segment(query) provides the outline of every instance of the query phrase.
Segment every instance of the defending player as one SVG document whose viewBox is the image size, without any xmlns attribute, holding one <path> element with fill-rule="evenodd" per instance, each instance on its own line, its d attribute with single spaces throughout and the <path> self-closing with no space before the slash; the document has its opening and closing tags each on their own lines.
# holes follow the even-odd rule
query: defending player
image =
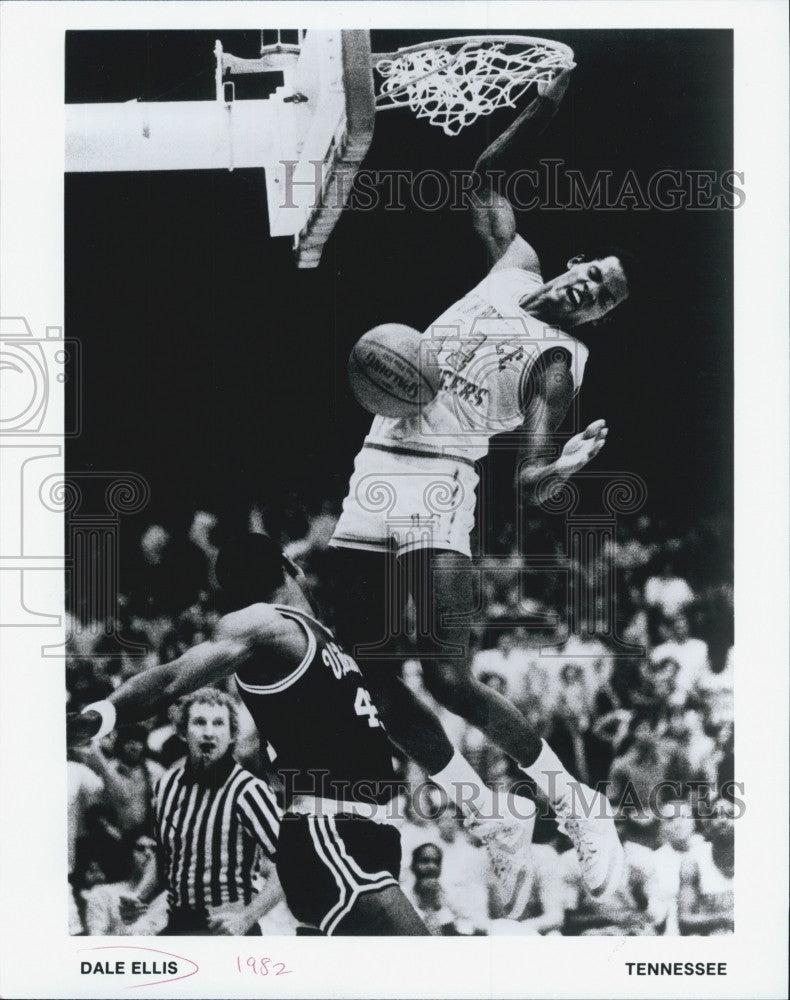
<svg viewBox="0 0 790 1000">
<path fill-rule="evenodd" d="M 407 591 L 414 600 L 418 645 L 426 687 L 439 702 L 477 728 L 513 758 L 546 795 L 574 843 L 588 890 L 597 897 L 615 890 L 623 867 L 622 850 L 605 799 L 576 784 L 551 749 L 539 739 L 513 704 L 472 676 L 468 663 L 469 627 L 462 619 L 473 607 L 469 535 L 475 518 L 476 462 L 488 452 L 490 438 L 501 432 L 522 429 L 516 487 L 527 500 L 545 478 L 566 479 L 589 462 L 603 447 L 608 430 L 599 419 L 568 441 L 557 459 L 551 462 L 553 437 L 582 381 L 588 350 L 563 330 L 601 318 L 629 296 L 629 280 L 622 257 L 612 253 L 572 260 L 566 273 L 544 283 L 536 251 L 517 233 L 512 205 L 491 186 L 488 172 L 520 137 L 537 134 L 551 120 L 568 84 L 568 71 L 556 79 L 482 155 L 476 166 L 483 187 L 469 200 L 474 226 L 493 262 L 484 280 L 434 322 L 424 335 L 427 357 L 440 367 L 441 387 L 437 397 L 414 418 L 376 418 L 356 459 L 349 490 L 331 545 L 336 548 L 339 601 L 336 625 L 339 636 L 361 664 L 393 740 L 433 778 L 476 824 L 495 807 L 480 778 L 449 742 L 438 720 L 411 694 L 391 665 L 381 660 L 385 641 L 400 620 Z M 489 822 L 483 829 L 496 870 L 515 888 L 522 875 L 509 857 L 518 845 L 517 824 L 500 823 L 497 835 Z M 464 789 L 476 788 L 475 802 L 464 801 Z"/>
<path fill-rule="evenodd" d="M 221 549 L 216 570 L 228 606 L 234 609 L 219 621 L 214 639 L 200 643 L 175 660 L 140 673 L 116 689 L 108 698 L 69 718 L 69 745 L 107 734 L 117 722 L 144 719 L 181 696 L 234 673 L 241 696 L 254 718 L 265 751 L 286 782 L 286 812 L 282 819 L 276 857 L 278 874 L 290 909 L 298 919 L 321 929 L 326 935 L 424 935 L 429 933 L 398 885 L 401 849 L 399 831 L 386 820 L 386 804 L 397 791 L 391 748 L 356 663 L 335 644 L 333 635 L 309 614 L 309 603 L 297 582 L 300 573 L 268 537 L 251 534 Z"/>
</svg>

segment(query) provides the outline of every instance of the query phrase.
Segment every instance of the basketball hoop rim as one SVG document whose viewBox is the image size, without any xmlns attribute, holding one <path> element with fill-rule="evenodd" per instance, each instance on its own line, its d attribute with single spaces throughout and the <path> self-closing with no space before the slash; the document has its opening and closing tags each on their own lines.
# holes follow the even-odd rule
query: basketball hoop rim
<svg viewBox="0 0 790 1000">
<path fill-rule="evenodd" d="M 440 38 L 410 46 L 404 47 L 392 52 L 380 53 L 372 53 L 371 57 L 374 67 L 378 62 L 388 59 L 394 59 L 407 54 L 441 46 L 453 46 L 467 44 L 495 43 L 528 46 L 532 45 L 550 49 L 566 57 L 569 63 L 574 61 L 574 54 L 572 49 L 564 43 L 535 36 L 495 34 L 480 34 L 475 35 Z"/>
</svg>

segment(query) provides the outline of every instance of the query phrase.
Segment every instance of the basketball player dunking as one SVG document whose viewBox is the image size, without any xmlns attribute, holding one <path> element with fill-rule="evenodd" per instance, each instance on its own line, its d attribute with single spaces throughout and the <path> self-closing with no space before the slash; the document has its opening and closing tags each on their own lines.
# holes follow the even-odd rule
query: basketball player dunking
<svg viewBox="0 0 790 1000">
<path fill-rule="evenodd" d="M 442 389 L 416 418 L 376 417 L 359 453 L 332 544 L 336 551 L 338 585 L 337 633 L 361 665 L 391 737 L 463 809 L 487 845 L 506 897 L 516 900 L 520 871 L 512 856 L 525 847 L 516 822 L 483 822 L 481 817 L 499 815 L 495 801 L 468 763 L 451 745 L 438 719 L 404 686 L 397 667 L 382 658 L 382 643 L 402 614 L 407 590 L 414 602 L 420 656 L 426 688 L 443 705 L 478 729 L 515 760 L 552 804 L 561 825 L 573 840 L 588 890 L 599 898 L 615 890 L 623 868 L 622 850 L 605 798 L 579 785 L 511 702 L 473 677 L 468 663 L 469 626 L 460 621 L 472 607 L 472 565 L 469 538 L 475 511 L 476 462 L 487 453 L 491 436 L 522 428 L 516 488 L 528 497 L 546 475 L 562 481 L 585 466 L 603 447 L 608 429 L 599 419 L 568 441 L 557 459 L 549 462 L 551 440 L 581 383 L 588 350 L 564 330 L 599 319 L 629 296 L 629 280 L 623 255 L 612 252 L 574 258 L 565 273 L 544 283 L 536 251 L 517 234 L 513 206 L 490 185 L 488 172 L 518 139 L 537 134 L 552 118 L 568 84 L 567 70 L 526 108 L 509 129 L 485 151 L 475 166 L 483 186 L 469 201 L 474 225 L 494 263 L 483 281 L 436 320 L 424 335 L 440 368 Z"/>
<path fill-rule="evenodd" d="M 220 620 L 213 639 L 196 645 L 174 661 L 151 668 L 126 681 L 105 700 L 68 717 L 69 745 L 77 745 L 111 731 L 116 720 L 123 722 L 147 718 L 177 698 L 232 674 L 258 729 L 262 746 L 286 785 L 286 799 L 276 851 L 277 871 L 290 909 L 298 919 L 329 935 L 428 935 L 427 929 L 399 887 L 400 833 L 388 820 L 387 804 L 397 791 L 391 748 L 358 666 L 335 642 L 332 633 L 312 617 L 296 568 L 268 537 L 257 534 L 230 542 L 220 550 L 215 569 L 225 603 L 234 609 Z"/>
</svg>

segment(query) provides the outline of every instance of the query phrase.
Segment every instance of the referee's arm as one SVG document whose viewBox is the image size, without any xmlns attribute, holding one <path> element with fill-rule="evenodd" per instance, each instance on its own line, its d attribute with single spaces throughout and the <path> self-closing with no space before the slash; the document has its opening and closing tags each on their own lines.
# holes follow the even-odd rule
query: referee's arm
<svg viewBox="0 0 790 1000">
<path fill-rule="evenodd" d="M 237 806 L 242 824 L 250 835 L 259 843 L 268 858 L 273 859 L 276 853 L 276 846 L 279 835 L 281 810 L 271 790 L 262 780 L 252 776 L 239 796 Z"/>
<path fill-rule="evenodd" d="M 262 888 L 244 909 L 238 912 L 231 911 L 215 912 L 209 919 L 209 928 L 214 934 L 243 935 L 259 920 L 283 899 L 284 895 L 272 861 L 276 852 L 281 811 L 272 792 L 266 783 L 251 775 L 237 801 L 236 806 L 240 821 L 246 830 L 260 845 L 267 859 L 261 872 L 266 878 Z"/>
</svg>

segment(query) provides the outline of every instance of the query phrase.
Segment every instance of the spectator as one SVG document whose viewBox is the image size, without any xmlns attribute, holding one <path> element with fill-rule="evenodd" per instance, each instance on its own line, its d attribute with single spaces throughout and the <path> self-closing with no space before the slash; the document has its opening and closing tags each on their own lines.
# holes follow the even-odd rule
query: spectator
<svg viewBox="0 0 790 1000">
<path fill-rule="evenodd" d="M 69 914 L 69 928 L 72 935 L 81 935 L 85 933 L 85 914 L 86 906 L 85 897 L 95 886 L 106 883 L 107 877 L 102 867 L 93 855 L 93 845 L 89 838 L 81 838 L 75 845 L 74 867 L 69 879 L 71 886 L 71 895 L 75 905 L 76 911 Z"/>
<path fill-rule="evenodd" d="M 70 758 L 67 762 L 67 859 L 69 880 L 74 876 L 77 857 L 77 844 L 87 835 L 86 813 L 99 802 L 104 789 L 103 781 L 95 772 L 79 759 L 80 751 L 70 750 Z M 84 930 L 79 912 L 79 907 L 71 891 L 69 897 L 69 934 L 80 934 Z"/>
<path fill-rule="evenodd" d="M 411 867 L 412 854 L 418 847 L 428 843 L 441 847 L 442 839 L 436 820 L 444 806 L 437 788 L 421 775 L 414 781 L 406 781 L 407 793 L 398 801 L 403 808 L 404 818 L 400 827 L 402 852 L 400 878 L 401 886 L 408 887 L 414 882 L 414 873 Z"/>
<path fill-rule="evenodd" d="M 639 683 L 631 693 L 630 698 L 631 703 L 636 712 L 655 723 L 663 716 L 668 705 L 674 701 L 677 677 L 680 671 L 680 666 L 676 660 L 667 656 L 658 660 L 654 658 L 640 661 L 639 666 Z"/>
<path fill-rule="evenodd" d="M 158 647 L 158 662 L 165 663 L 177 658 L 184 653 L 189 646 L 187 642 L 185 646 L 183 640 L 176 628 L 170 628 L 162 637 Z"/>
<path fill-rule="evenodd" d="M 129 612 L 148 621 L 164 617 L 173 617 L 198 599 L 200 591 L 208 588 L 208 567 L 206 555 L 195 543 L 186 539 L 176 540 L 162 525 L 154 524 L 147 527 L 141 537 L 139 546 L 126 570 L 124 583 L 129 595 Z"/>
<path fill-rule="evenodd" d="M 613 761 L 610 773 L 611 786 L 610 799 L 622 812 L 622 817 L 632 823 L 649 828 L 657 822 L 649 810 L 652 793 L 667 776 L 669 756 L 666 746 L 658 731 L 645 719 L 634 717 L 631 726 L 633 744 L 628 750 Z"/>
<path fill-rule="evenodd" d="M 480 674 L 479 678 L 480 682 L 490 687 L 505 697 L 508 689 L 507 681 L 504 675 L 495 671 L 485 671 Z"/>
<path fill-rule="evenodd" d="M 704 783 L 712 787 L 716 784 L 718 760 L 715 741 L 704 733 L 701 715 L 692 709 L 682 709 L 677 706 L 670 706 L 669 718 L 665 736 L 668 752 L 667 777 L 684 785 L 683 795 L 687 794 L 691 783 Z"/>
<path fill-rule="evenodd" d="M 731 720 L 734 712 L 734 649 L 730 647 L 719 670 L 715 670 L 711 667 L 700 672 L 691 691 L 692 696 L 700 702 L 706 713 L 711 724 L 718 727 Z"/>
<path fill-rule="evenodd" d="M 676 575 L 671 561 L 664 558 L 659 575 L 650 577 L 645 583 L 644 594 L 644 602 L 647 607 L 658 607 L 665 618 L 671 619 L 683 609 L 693 602 L 695 595 L 686 580 Z"/>
<path fill-rule="evenodd" d="M 68 867 L 69 875 L 74 871 L 77 841 L 86 835 L 85 817 L 88 810 L 99 802 L 104 789 L 104 783 L 96 772 L 79 759 L 84 751 L 74 748 L 69 751 L 69 759 L 67 763 L 67 803 Z"/>
<path fill-rule="evenodd" d="M 610 651 L 598 637 L 575 635 L 571 634 L 565 639 L 559 650 L 560 658 L 554 662 L 564 665 L 573 664 L 579 668 L 587 699 L 592 707 L 601 688 L 610 683 L 613 669 L 613 663 Z"/>
<path fill-rule="evenodd" d="M 671 621 L 671 639 L 654 649 L 651 658 L 656 663 L 668 658 L 676 661 L 680 667 L 675 678 L 675 690 L 671 698 L 672 703 L 683 704 L 699 680 L 709 674 L 708 649 L 707 645 L 703 640 L 691 637 L 688 618 L 685 614 L 676 614 Z"/>
<path fill-rule="evenodd" d="M 503 679 L 505 689 L 511 692 L 518 692 L 522 689 L 528 676 L 534 667 L 535 653 L 529 646 L 526 631 L 522 628 L 499 628 L 492 631 L 496 637 L 494 647 L 480 650 L 472 658 L 472 672 L 482 681 L 483 675 L 497 675 Z"/>
<path fill-rule="evenodd" d="M 571 715 L 578 718 L 587 717 L 592 713 L 594 705 L 594 695 L 589 688 L 583 667 L 577 662 L 571 661 L 565 663 L 561 668 L 559 677 L 560 685 L 556 710 L 560 714 L 565 717 Z"/>
<path fill-rule="evenodd" d="M 618 595 L 617 609 L 618 623 L 622 626 L 617 630 L 624 642 L 645 650 L 652 644 L 650 616 L 647 609 L 644 605 L 640 588 L 632 584 L 622 596 Z"/>
<path fill-rule="evenodd" d="M 143 725 L 131 725 L 118 730 L 115 741 L 115 757 L 110 759 L 98 745 L 84 752 L 86 761 L 104 781 L 105 800 L 110 812 L 119 837 L 143 831 L 149 826 L 152 816 L 152 792 L 154 784 L 163 773 L 162 766 L 146 757 L 148 730 Z"/>
<path fill-rule="evenodd" d="M 198 510 L 193 515 L 188 534 L 189 542 L 203 553 L 209 566 L 213 567 L 218 552 L 218 548 L 215 542 L 214 533 L 218 523 L 217 517 L 209 512 Z M 212 571 L 210 581 L 212 585 L 216 584 Z"/>
<path fill-rule="evenodd" d="M 78 711 L 95 700 L 100 700 L 106 697 L 113 689 L 112 684 L 103 677 L 96 677 L 90 660 L 79 660 L 69 659 L 66 665 L 66 681 L 68 697 L 68 707 L 70 711 Z"/>
<path fill-rule="evenodd" d="M 443 851 L 437 844 L 426 843 L 419 846 L 413 851 L 411 865 L 414 881 L 409 897 L 419 915 L 432 935 L 457 936 L 462 933 L 456 922 L 456 915 L 447 905 L 440 879 L 442 873 Z M 473 931 L 473 933 L 486 933 L 483 931 Z"/>
<path fill-rule="evenodd" d="M 610 744 L 612 749 L 611 751 L 613 756 L 617 754 L 629 736 L 633 715 L 631 710 L 620 708 L 607 713 L 599 717 L 595 722 L 593 730 L 596 736 Z"/>
<path fill-rule="evenodd" d="M 717 935 L 733 933 L 734 927 L 734 838 L 732 809 L 729 803 L 720 802 L 718 814 L 709 824 L 706 840 L 698 844 L 696 849 L 688 852 L 681 867 L 678 918 L 681 935 Z"/>
<path fill-rule="evenodd" d="M 665 932 L 666 936 L 678 936 L 680 932 L 678 921 L 678 905 L 681 868 L 689 852 L 701 838 L 695 832 L 695 824 L 691 807 L 687 801 L 682 799 L 666 802 L 662 811 L 657 858 L 657 867 L 662 893 L 667 905 L 667 924 Z"/>
<path fill-rule="evenodd" d="M 166 921 L 166 912 L 159 899 L 152 905 L 133 909 L 134 919 L 124 919 L 123 910 L 124 898 L 134 896 L 142 881 L 155 875 L 156 864 L 155 845 L 154 839 L 147 835 L 141 835 L 126 843 L 128 854 L 128 875 L 124 880 L 114 883 L 101 882 L 82 893 L 85 904 L 85 930 L 88 935 L 122 935 L 157 934 L 164 928 Z"/>
<path fill-rule="evenodd" d="M 626 530 L 621 529 L 618 534 L 615 550 L 616 567 L 620 570 L 624 571 L 629 575 L 647 565 L 656 553 L 656 544 L 650 540 L 651 524 L 649 517 L 642 515 Z"/>
<path fill-rule="evenodd" d="M 717 787 L 721 796 L 728 801 L 734 801 L 734 789 L 731 785 L 734 781 L 734 728 L 731 722 L 723 724 L 718 735 L 718 741 L 719 761 L 717 771 Z"/>
</svg>

